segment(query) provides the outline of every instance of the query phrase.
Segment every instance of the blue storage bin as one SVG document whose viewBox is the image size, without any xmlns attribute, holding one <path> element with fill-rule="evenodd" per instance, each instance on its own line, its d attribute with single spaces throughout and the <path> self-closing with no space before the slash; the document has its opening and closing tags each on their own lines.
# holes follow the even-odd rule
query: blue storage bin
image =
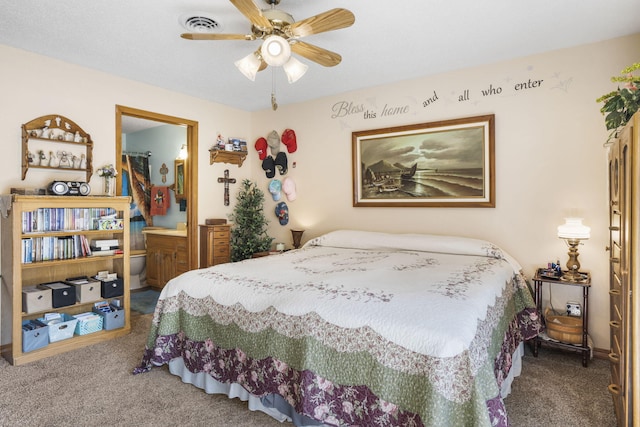
<svg viewBox="0 0 640 427">
<path fill-rule="evenodd" d="M 125 312 L 122 307 L 116 307 L 112 305 L 110 306 L 113 311 L 109 312 L 102 312 L 94 307 L 93 312 L 100 314 L 104 319 L 103 328 L 106 330 L 111 330 L 120 328 L 124 327 L 125 319 Z"/>
<path fill-rule="evenodd" d="M 78 321 L 75 328 L 75 334 L 80 335 L 85 335 L 90 333 L 94 333 L 102 330 L 103 326 L 103 316 L 94 316 L 97 313 L 89 312 L 87 313 L 82 313 L 74 316 Z M 91 315 L 90 318 L 84 318 L 85 315 Z"/>
<path fill-rule="evenodd" d="M 22 329 L 22 352 L 25 353 L 47 346 L 49 343 L 49 339 L 48 326 L 40 321 L 38 320 L 24 320 L 22 323 L 23 327 L 29 324 L 33 325 L 36 329 L 28 330 Z"/>
<path fill-rule="evenodd" d="M 76 325 L 78 321 L 73 316 L 63 313 L 62 316 L 62 322 L 58 323 L 48 323 L 49 341 L 51 343 L 59 341 L 73 337 Z M 41 322 L 46 323 L 45 318 L 38 318 Z"/>
</svg>

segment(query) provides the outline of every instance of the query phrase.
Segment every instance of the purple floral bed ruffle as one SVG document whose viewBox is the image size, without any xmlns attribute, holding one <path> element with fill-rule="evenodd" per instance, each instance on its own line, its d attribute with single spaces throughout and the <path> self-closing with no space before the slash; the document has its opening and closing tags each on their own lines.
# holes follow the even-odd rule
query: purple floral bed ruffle
<svg viewBox="0 0 640 427">
<path fill-rule="evenodd" d="M 249 393 L 260 397 L 271 394 L 279 394 L 299 413 L 329 425 L 341 426 L 350 425 L 423 426 L 418 415 L 400 409 L 395 405 L 379 398 L 365 386 L 342 386 L 331 382 L 307 370 L 299 371 L 291 368 L 285 363 L 270 357 L 261 360 L 251 359 L 239 349 L 229 350 L 221 349 L 208 339 L 203 342 L 188 340 L 183 333 L 157 337 L 155 351 L 146 349 L 141 365 L 134 370 L 134 374 L 149 371 L 153 365 L 158 366 L 167 363 L 173 358 L 182 357 L 186 368 L 193 373 L 205 372 L 221 383 L 240 383 Z"/>
<path fill-rule="evenodd" d="M 205 372 L 221 383 L 240 383 L 249 393 L 260 397 L 272 394 L 279 395 L 299 413 L 326 424 L 338 426 L 351 425 L 424 426 L 420 416 L 400 409 L 394 404 L 380 399 L 365 386 L 346 386 L 335 384 L 307 370 L 299 371 L 276 359 L 269 357 L 259 360 L 250 358 L 240 349 L 225 350 L 217 346 L 209 339 L 202 341 L 191 341 L 182 333 L 157 337 L 154 349 L 146 349 L 141 364 L 133 370 L 135 374 L 149 371 L 152 366 L 160 366 L 177 357 L 182 357 L 186 368 L 193 373 Z M 541 328 L 535 309 L 525 309 L 511 322 L 494 367 L 499 386 L 504 381 L 512 365 L 511 357 L 520 342 L 535 337 Z M 502 398 L 497 396 L 486 402 L 492 425 L 503 427 L 510 426 Z"/>
</svg>

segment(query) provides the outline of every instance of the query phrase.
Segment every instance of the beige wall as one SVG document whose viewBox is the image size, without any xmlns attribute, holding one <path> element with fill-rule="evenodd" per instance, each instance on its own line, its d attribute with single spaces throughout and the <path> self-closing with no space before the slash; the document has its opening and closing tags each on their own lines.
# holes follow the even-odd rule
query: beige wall
<svg viewBox="0 0 640 427">
<path fill-rule="evenodd" d="M 219 163 L 210 166 L 208 149 L 214 144 L 218 131 L 223 132 L 226 136 L 249 137 L 251 118 L 249 113 L 197 99 L 42 56 L 0 45 L 0 100 L 2 107 L 0 118 L 0 138 L 2 142 L 0 194 L 7 194 L 12 187 L 37 188 L 45 187 L 52 179 L 85 180 L 84 174 L 65 173 L 34 169 L 29 170 L 25 180 L 21 181 L 21 125 L 43 115 L 59 114 L 72 120 L 90 134 L 94 142 L 93 159 L 94 169 L 110 163 L 115 163 L 115 108 L 117 104 L 197 121 L 199 122 L 199 148 L 198 152 L 199 190 L 198 216 L 203 223 L 204 218 L 226 218 L 232 207 L 223 206 L 223 186 L 217 183 L 217 177 L 223 176 L 224 169 L 230 169 L 232 177 L 240 181 L 251 176 L 251 167 L 243 167 L 239 169 L 235 166 Z M 94 173 L 90 182 L 95 194 L 102 194 L 102 180 Z M 3 345 L 8 334 L 3 324 L 2 329 Z M 217 83 L 212 77 L 212 86 Z"/>
<path fill-rule="evenodd" d="M 94 169 L 109 163 L 115 163 L 115 105 L 121 105 L 192 120 L 199 121 L 199 139 L 198 164 L 200 189 L 199 200 L 199 218 L 226 217 L 231 210 L 223 205 L 223 186 L 217 183 L 217 177 L 222 176 L 224 169 L 229 168 L 232 177 L 240 180 L 250 177 L 251 172 L 249 167 L 238 168 L 234 166 L 220 163 L 209 165 L 209 149 L 215 142 L 217 132 L 223 132 L 225 136 L 250 137 L 250 113 L 194 98 L 27 52 L 0 45 L 0 59 L 3 65 L 0 75 L 0 92 L 2 99 L 2 113 L 0 117 L 0 139 L 3 151 L 0 157 L 0 170 L 4 173 L 0 188 L 1 193 L 8 193 L 11 187 L 35 188 L 44 186 L 53 179 L 76 179 L 84 181 L 84 175 L 55 174 L 50 171 L 33 169 L 28 171 L 25 181 L 21 181 L 21 124 L 44 115 L 59 114 L 71 119 L 91 135 L 94 142 L 93 159 Z M 101 193 L 101 179 L 94 173 L 89 183 L 97 195 Z M 212 78 L 212 85 L 216 85 L 216 79 Z"/>
<path fill-rule="evenodd" d="M 595 98 L 615 88 L 608 78 L 640 58 L 640 34 L 627 38 L 363 90 L 297 105 L 287 105 L 283 94 L 278 111 L 245 112 L 0 45 L 2 110 L 0 117 L 0 140 L 4 141 L 0 165 L 4 177 L 0 189 L 5 194 L 13 187 L 41 187 L 57 176 L 30 169 L 25 182 L 20 179 L 20 125 L 44 114 L 62 114 L 90 132 L 94 141 L 94 168 L 115 161 L 115 104 L 123 105 L 199 121 L 199 223 L 210 217 L 226 218 L 232 207 L 223 206 L 223 187 L 216 181 L 226 168 L 240 183 L 245 177 L 257 180 L 265 192 L 271 235 L 290 246 L 290 227 L 303 227 L 307 230 L 302 241 L 337 228 L 464 235 L 494 241 L 518 259 L 528 274 L 537 266 L 557 257 L 566 262 L 566 246 L 555 235 L 555 229 L 567 215 L 581 215 L 592 228 L 592 237 L 580 249 L 582 266 L 594 272 L 590 326 L 596 347 L 608 349 L 607 245 L 607 211 L 606 150 L 602 145 L 607 135 Z M 352 208 L 351 135 L 354 131 L 480 115 L 496 114 L 496 208 Z M 291 220 L 288 226 L 280 226 L 272 211 L 275 205 L 266 189 L 268 184 L 253 146 L 255 139 L 275 129 L 280 133 L 288 127 L 297 131 L 299 151 L 289 155 L 289 175 L 296 180 L 299 200 L 289 203 Z M 242 168 L 225 164 L 209 165 L 208 150 L 218 134 L 247 138 L 251 154 Z M 342 101 L 376 114 L 376 118 L 365 118 L 364 112 L 334 118 L 333 107 Z M 407 113 L 384 118 L 380 115 L 384 106 L 407 106 Z M 580 298 L 578 293 L 553 292 L 555 305 Z M 516 83 L 543 80 L 538 88 L 515 91 Z M 483 97 L 481 92 L 491 86 L 503 88 L 500 94 Z M 425 108 L 422 104 L 436 92 L 438 100 Z M 94 175 L 91 186 L 100 189 L 100 179 Z M 339 68 L 309 71 L 340 73 Z M 457 100 L 468 90 L 469 100 Z M 238 186 L 232 184 L 232 204 Z M 425 53 L 425 60 L 438 60 Z M 65 175 L 65 179 L 82 178 Z"/>
<path fill-rule="evenodd" d="M 296 130 L 299 150 L 288 157 L 298 165 L 287 174 L 297 182 L 298 200 L 289 203 L 290 225 L 281 227 L 273 214 L 274 201 L 267 197 L 267 213 L 272 219 L 270 226 L 271 234 L 289 245 L 291 241 L 289 227 L 306 227 L 305 240 L 336 228 L 463 235 L 493 241 L 516 257 L 530 277 L 535 268 L 557 258 L 564 264 L 567 258 L 566 244 L 556 237 L 556 228 L 566 216 L 579 215 L 592 229 L 592 236 L 580 249 L 582 267 L 592 271 L 590 330 L 596 347 L 608 349 L 608 305 L 607 202 L 606 149 L 602 146 L 608 135 L 595 98 L 616 88 L 609 78 L 640 58 L 640 34 L 630 37 L 404 82 L 361 90 L 298 105 L 286 105 L 286 99 L 280 99 L 281 106 L 276 112 L 264 111 L 253 115 L 254 137 L 265 136 L 273 129 L 280 132 L 289 127 Z M 352 207 L 352 176 L 351 133 L 355 131 L 495 113 L 496 127 L 496 208 L 374 208 Z M 578 289 L 553 290 L 553 305 L 562 307 L 568 301 L 582 301 Z M 335 119 L 333 106 L 343 102 L 377 115 L 366 119 L 363 111 Z M 408 113 L 385 118 L 380 115 L 384 106 L 408 106 Z M 257 160 L 252 158 L 254 173 L 266 192 L 268 182 Z M 542 79 L 540 87 L 515 91 L 515 84 Z M 501 94 L 482 96 L 481 92 L 491 86 L 503 88 Z M 425 108 L 422 103 L 435 94 L 439 99 Z M 339 68 L 309 72 L 334 72 L 339 79 Z M 470 100 L 458 101 L 467 89 Z M 425 60 L 437 60 L 426 53 Z M 549 299 L 547 287 L 543 298 Z"/>
</svg>

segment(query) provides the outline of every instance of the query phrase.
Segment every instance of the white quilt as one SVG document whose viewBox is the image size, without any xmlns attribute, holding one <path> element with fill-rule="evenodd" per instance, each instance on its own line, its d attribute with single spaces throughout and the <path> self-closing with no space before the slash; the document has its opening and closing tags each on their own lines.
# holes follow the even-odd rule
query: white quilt
<svg viewBox="0 0 640 427">
<path fill-rule="evenodd" d="M 194 298 L 211 297 L 220 304 L 231 307 L 237 303 L 253 313 L 273 308 L 289 316 L 301 316 L 315 313 L 328 323 L 347 328 L 369 327 L 390 341 L 413 352 L 436 357 L 451 357 L 469 349 L 478 332 L 477 327 L 500 297 L 512 291 L 504 289 L 521 267 L 501 249 L 486 241 L 456 237 L 393 234 L 353 231 L 336 231 L 310 241 L 301 249 L 231 264 L 218 265 L 212 268 L 191 271 L 168 283 L 160 297 L 161 301 L 183 292 Z M 252 325 L 257 330 L 266 325 Z"/>
</svg>

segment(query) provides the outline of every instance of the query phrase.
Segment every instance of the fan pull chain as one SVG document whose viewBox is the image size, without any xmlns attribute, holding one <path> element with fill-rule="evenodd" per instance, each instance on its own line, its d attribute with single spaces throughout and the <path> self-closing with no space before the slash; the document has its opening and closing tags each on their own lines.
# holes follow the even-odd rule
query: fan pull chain
<svg viewBox="0 0 640 427">
<path fill-rule="evenodd" d="M 271 100 L 272 108 L 275 112 L 276 111 L 278 107 L 278 105 L 276 101 L 276 93 L 275 95 L 276 90 L 275 75 L 274 67 L 271 67 L 272 75 L 272 87 Z"/>
</svg>

